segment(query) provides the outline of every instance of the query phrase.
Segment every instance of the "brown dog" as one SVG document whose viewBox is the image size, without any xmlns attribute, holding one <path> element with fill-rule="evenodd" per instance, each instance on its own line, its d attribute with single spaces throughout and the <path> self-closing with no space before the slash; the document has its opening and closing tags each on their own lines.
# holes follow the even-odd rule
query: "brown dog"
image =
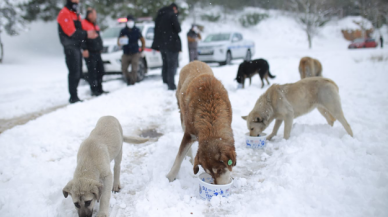
<svg viewBox="0 0 388 217">
<path fill-rule="evenodd" d="M 216 184 L 226 184 L 230 182 L 230 174 L 232 167 L 236 165 L 236 154 L 234 144 L 233 132 L 231 128 L 232 116 L 232 110 L 227 92 L 221 82 L 215 78 L 211 69 L 207 64 L 199 61 L 194 61 L 185 66 L 181 71 L 176 95 L 181 115 L 181 123 L 184 133 L 184 135 L 178 153 L 173 166 L 167 176 L 170 182 L 174 180 L 179 171 L 182 161 L 190 149 L 193 142 L 197 140 L 199 144 L 198 151 L 194 159 L 194 174 L 197 174 L 199 169 L 198 165 L 202 166 L 206 172 L 214 178 Z"/>
<path fill-rule="evenodd" d="M 304 57 L 300 60 L 299 69 L 301 79 L 308 77 L 322 77 L 322 66 L 320 62 L 316 59 L 315 59 L 308 57 Z"/>
</svg>

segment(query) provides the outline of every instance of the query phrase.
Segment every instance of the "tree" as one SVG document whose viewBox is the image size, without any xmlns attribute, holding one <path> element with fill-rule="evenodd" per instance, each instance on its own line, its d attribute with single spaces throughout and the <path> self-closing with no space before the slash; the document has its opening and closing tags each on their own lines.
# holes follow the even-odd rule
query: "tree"
<svg viewBox="0 0 388 217">
<path fill-rule="evenodd" d="M 55 20 L 59 12 L 63 6 L 63 0 L 31 0 L 29 1 L 24 3 L 19 5 L 19 6 L 23 12 L 22 16 L 24 20 L 28 21 L 29 22 L 37 20 L 42 20 L 47 22 L 48 21 Z"/>
<path fill-rule="evenodd" d="M 301 28 L 305 31 L 310 49 L 312 48 L 312 41 L 314 37 L 318 32 L 319 27 L 321 27 L 330 20 L 330 16 L 333 10 L 331 8 L 328 0 L 289 0 L 289 9 L 294 12 L 294 16 L 297 22 L 300 24 Z"/>
<path fill-rule="evenodd" d="M 0 2 L 0 36 L 1 38 L 1 34 L 4 30 L 7 34 L 12 35 L 17 35 L 23 28 L 24 24 L 24 20 L 20 17 L 17 15 L 20 14 L 20 9 L 13 2 L 12 4 L 10 0 L 3 0 L 1 1 Z M 2 62 L 4 53 L 3 46 L 3 45 L 0 38 L 0 63 Z"/>
<path fill-rule="evenodd" d="M 102 29 L 107 28 L 108 18 L 116 19 L 120 17 L 126 17 L 129 13 L 135 17 L 151 17 L 155 18 L 158 10 L 163 7 L 169 5 L 175 1 L 173 0 L 86 0 L 83 4 L 87 7 L 94 7 L 99 15 L 99 23 L 102 27 Z M 179 10 L 181 15 L 180 18 L 184 17 L 185 13 L 185 8 L 180 8 Z"/>
</svg>

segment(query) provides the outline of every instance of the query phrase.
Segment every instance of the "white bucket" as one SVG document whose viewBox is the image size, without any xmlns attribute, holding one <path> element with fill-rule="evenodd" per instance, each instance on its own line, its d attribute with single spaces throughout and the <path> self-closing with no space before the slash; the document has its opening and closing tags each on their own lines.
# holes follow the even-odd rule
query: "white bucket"
<svg viewBox="0 0 388 217">
<path fill-rule="evenodd" d="M 233 179 L 230 180 L 232 181 L 228 184 L 222 185 L 210 184 L 215 182 L 214 181 L 210 174 L 205 173 L 201 173 L 198 178 L 199 186 L 199 197 L 204 200 L 210 200 L 213 196 L 217 196 L 220 195 L 223 197 L 227 197 L 231 195 L 231 187 L 233 183 Z"/>
<path fill-rule="evenodd" d="M 264 133 L 261 134 L 260 137 L 254 137 L 249 135 L 249 133 L 246 133 L 245 137 L 246 139 L 246 147 L 249 148 L 253 148 L 255 149 L 260 148 L 264 148 L 266 145 L 266 134 Z"/>
<path fill-rule="evenodd" d="M 119 44 L 122 45 L 127 45 L 129 43 L 129 39 L 126 37 L 121 37 L 119 40 Z"/>
</svg>

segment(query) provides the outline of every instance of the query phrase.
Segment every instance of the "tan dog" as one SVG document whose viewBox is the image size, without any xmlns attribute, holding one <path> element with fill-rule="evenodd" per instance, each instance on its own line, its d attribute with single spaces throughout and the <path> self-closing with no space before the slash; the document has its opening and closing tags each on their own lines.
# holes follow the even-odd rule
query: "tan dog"
<svg viewBox="0 0 388 217">
<path fill-rule="evenodd" d="M 289 139 L 293 121 L 293 119 L 310 112 L 315 108 L 318 108 L 319 112 L 325 117 L 329 125 L 333 126 L 335 120 L 337 119 L 343 126 L 349 135 L 354 136 L 350 126 L 346 120 L 342 111 L 338 87 L 331 79 L 314 77 L 303 79 L 295 83 L 280 85 L 272 85 L 257 101 L 253 109 L 248 116 L 243 116 L 242 118 L 247 121 L 247 126 L 250 131 L 250 136 L 257 136 L 262 133 L 273 120 L 276 120 L 273 132 L 266 138 L 269 140 L 276 135 L 279 128 L 284 120 L 284 138 Z"/>
<path fill-rule="evenodd" d="M 308 77 L 322 77 L 322 66 L 320 62 L 316 59 L 315 59 L 308 57 L 304 57 L 300 60 L 299 69 L 301 79 Z"/>
<path fill-rule="evenodd" d="M 230 182 L 230 174 L 232 167 L 236 165 L 236 155 L 233 134 L 231 127 L 232 117 L 232 110 L 227 92 L 220 81 L 215 78 L 210 67 L 204 63 L 199 61 L 194 61 L 185 66 L 181 71 L 176 95 L 181 115 L 181 123 L 184 133 L 184 135 L 175 161 L 170 171 L 167 176 L 170 182 L 175 179 L 179 171 L 182 162 L 185 156 L 191 148 L 192 142 L 199 141 L 198 151 L 194 159 L 194 174 L 197 174 L 199 169 L 198 165 L 202 166 L 208 174 L 214 178 L 216 184 L 226 184 Z"/>
<path fill-rule="evenodd" d="M 148 139 L 129 137 L 123 137 L 122 129 L 120 123 L 115 117 L 109 116 L 104 116 L 99 119 L 95 128 L 88 137 L 80 146 L 77 157 L 77 166 L 72 180 L 64 187 L 63 192 L 64 197 L 71 195 L 74 204 L 80 217 L 91 217 L 93 212 L 95 201 L 100 202 L 100 208 L 97 217 L 105 217 L 109 216 L 109 202 L 112 191 L 117 192 L 121 189 L 120 182 L 120 165 L 122 158 L 122 147 L 123 141 L 131 143 L 142 143 L 148 141 Z M 110 169 L 110 162 L 115 159 L 114 172 L 114 177 Z"/>
</svg>

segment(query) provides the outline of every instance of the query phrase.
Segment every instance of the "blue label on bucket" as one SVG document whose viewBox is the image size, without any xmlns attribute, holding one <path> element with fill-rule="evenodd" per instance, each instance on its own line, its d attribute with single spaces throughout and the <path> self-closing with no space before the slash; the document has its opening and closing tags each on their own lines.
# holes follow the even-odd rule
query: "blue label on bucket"
<svg viewBox="0 0 388 217">
<path fill-rule="evenodd" d="M 211 189 L 204 186 L 199 185 L 199 195 L 202 199 L 206 199 L 209 200 L 214 196 L 222 195 L 220 196 L 224 197 L 228 197 L 230 194 L 230 190 L 228 189 Z"/>
<path fill-rule="evenodd" d="M 253 140 L 247 139 L 246 142 L 247 147 L 250 148 L 261 148 L 265 146 L 265 140 L 257 139 L 258 140 Z"/>
</svg>

